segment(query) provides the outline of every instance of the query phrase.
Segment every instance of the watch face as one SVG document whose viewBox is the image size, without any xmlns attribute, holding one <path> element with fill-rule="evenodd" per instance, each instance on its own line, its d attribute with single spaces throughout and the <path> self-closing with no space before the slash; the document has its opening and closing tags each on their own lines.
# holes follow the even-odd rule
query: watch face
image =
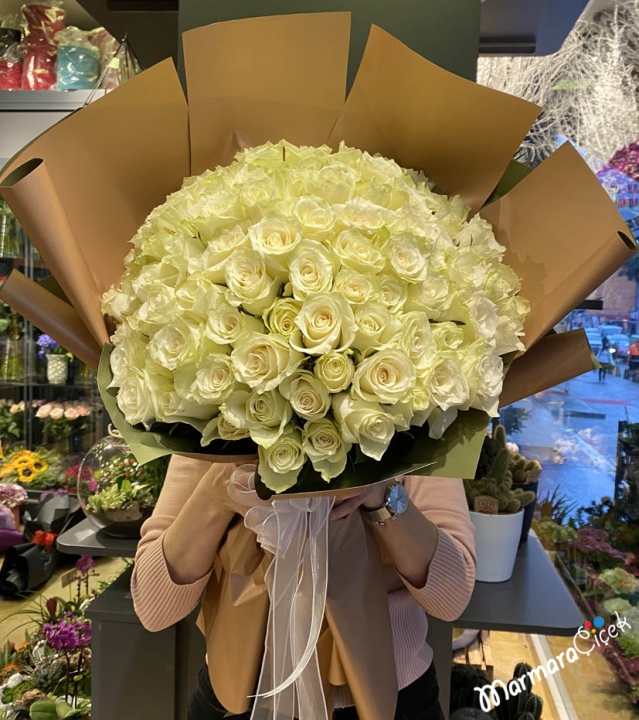
<svg viewBox="0 0 639 720">
<path fill-rule="evenodd" d="M 394 515 L 402 515 L 407 509 L 409 500 L 407 492 L 403 485 L 397 484 L 390 489 L 387 501 L 387 506 Z"/>
</svg>

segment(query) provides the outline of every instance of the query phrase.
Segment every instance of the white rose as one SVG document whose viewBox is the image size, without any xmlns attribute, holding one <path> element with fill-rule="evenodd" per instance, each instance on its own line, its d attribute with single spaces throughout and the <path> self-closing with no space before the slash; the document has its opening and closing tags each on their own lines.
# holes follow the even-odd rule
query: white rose
<svg viewBox="0 0 639 720">
<path fill-rule="evenodd" d="M 188 260 L 183 256 L 168 256 L 160 262 L 147 265 L 139 272 L 138 276 L 131 281 L 132 288 L 139 300 L 143 302 L 146 300 L 150 287 L 158 283 L 174 288 L 178 286 L 187 277 L 188 269 Z"/>
<path fill-rule="evenodd" d="M 201 445 L 204 447 L 208 445 L 213 441 L 218 439 L 226 441 L 234 441 L 243 439 L 249 437 L 249 430 L 238 427 L 229 422 L 221 413 L 209 422 L 202 431 Z"/>
<path fill-rule="evenodd" d="M 479 216 L 475 215 L 454 238 L 455 244 L 461 248 L 472 247 L 476 253 L 486 260 L 499 259 L 503 256 L 505 249 L 496 241 L 492 227 L 490 223 Z"/>
<path fill-rule="evenodd" d="M 408 285 L 408 297 L 404 309 L 408 311 L 417 310 L 425 310 L 431 319 L 438 319 L 450 309 L 456 291 L 444 276 L 429 274 L 424 282 Z"/>
<path fill-rule="evenodd" d="M 394 216 L 393 212 L 372 202 L 356 197 L 343 205 L 335 206 L 335 209 L 338 213 L 339 217 L 345 224 L 359 229 L 369 233 L 379 230 L 393 221 Z"/>
<path fill-rule="evenodd" d="M 370 302 L 356 308 L 354 315 L 358 330 L 352 345 L 363 353 L 383 347 L 392 341 L 402 329 L 402 324 L 389 310 L 385 305 L 379 302 Z"/>
<path fill-rule="evenodd" d="M 309 294 L 329 291 L 333 283 L 334 264 L 330 256 L 321 243 L 310 240 L 304 240 L 299 245 L 290 258 L 290 279 L 293 295 L 296 300 L 304 300 Z"/>
<path fill-rule="evenodd" d="M 236 178 L 236 182 L 239 186 L 239 192 L 242 202 L 246 208 L 252 208 L 258 206 L 266 206 L 276 198 L 278 194 L 275 182 L 272 176 L 266 173 L 262 168 L 257 169 L 252 169 L 248 172 L 240 172 Z"/>
<path fill-rule="evenodd" d="M 459 361 L 455 358 L 445 356 L 437 358 L 426 374 L 422 377 L 422 381 L 434 401 L 443 411 L 451 407 L 460 407 L 468 402 L 470 393 L 469 386 Z"/>
<path fill-rule="evenodd" d="M 315 195 L 324 199 L 332 205 L 345 203 L 350 200 L 354 192 L 357 179 L 357 173 L 352 169 L 340 163 L 334 163 L 324 166 L 316 175 L 309 178 L 308 185 L 309 191 Z"/>
<path fill-rule="evenodd" d="M 64 410 L 62 406 L 58 406 L 53 408 L 50 413 L 50 418 L 55 421 L 60 420 L 63 418 L 64 414 Z"/>
<path fill-rule="evenodd" d="M 525 348 L 520 338 L 524 336 L 524 320 L 530 308 L 529 302 L 523 298 L 516 296 L 507 299 L 499 303 L 497 307 L 497 313 L 499 317 L 495 338 L 496 352 L 500 355 L 515 351 L 520 351 Z"/>
<path fill-rule="evenodd" d="M 471 345 L 462 360 L 462 367 L 469 384 L 470 396 L 469 406 L 485 411 L 492 417 L 498 417 L 499 396 L 501 392 L 503 383 L 503 360 L 485 341 L 479 340 Z"/>
<path fill-rule="evenodd" d="M 426 312 L 412 311 L 401 316 L 398 321 L 401 328 L 401 334 L 399 340 L 399 345 L 404 351 L 418 370 L 424 369 L 428 364 L 435 350 L 435 342 L 431 331 L 431 327 Z"/>
<path fill-rule="evenodd" d="M 448 321 L 434 323 L 431 328 L 433 338 L 437 347 L 440 351 L 457 350 L 463 345 L 466 336 L 463 327 L 455 323 Z"/>
<path fill-rule="evenodd" d="M 499 316 L 496 305 L 483 294 L 478 292 L 473 294 L 466 298 L 464 303 L 468 316 L 469 322 L 479 335 L 490 341 L 495 337 L 499 321 Z"/>
<path fill-rule="evenodd" d="M 117 405 L 124 415 L 127 422 L 131 425 L 135 425 L 141 423 L 148 427 L 155 420 L 155 408 L 149 384 L 146 377 L 143 373 L 133 373 L 123 380 L 117 392 Z"/>
<path fill-rule="evenodd" d="M 330 205 L 322 198 L 310 196 L 300 198 L 295 206 L 294 213 L 303 228 L 304 237 L 322 240 L 332 229 L 336 221 L 336 217 Z"/>
<path fill-rule="evenodd" d="M 289 298 L 278 299 L 264 312 L 263 317 L 264 323 L 270 332 L 281 335 L 287 338 L 296 330 L 295 320 L 302 306 L 302 302 Z"/>
<path fill-rule="evenodd" d="M 319 358 L 314 366 L 313 371 L 318 380 L 324 384 L 330 393 L 336 393 L 347 389 L 351 383 L 355 370 L 354 364 L 348 352 L 340 353 L 341 352 L 330 351 Z"/>
<path fill-rule="evenodd" d="M 155 388 L 152 392 L 155 406 L 155 416 L 157 421 L 171 423 L 179 422 L 188 424 L 201 431 L 205 428 L 208 420 L 217 413 L 217 406 L 211 405 L 203 405 L 181 396 L 172 389 L 164 391 Z"/>
<path fill-rule="evenodd" d="M 245 249 L 249 247 L 249 240 L 248 236 L 240 226 L 236 226 L 232 229 L 223 231 L 216 237 L 209 241 L 201 259 L 201 268 L 204 275 L 214 283 L 225 283 L 225 273 L 226 261 L 232 254 L 241 249 Z"/>
<path fill-rule="evenodd" d="M 374 299 L 378 298 L 381 292 L 381 288 L 375 276 L 371 274 L 364 275 L 356 271 L 349 268 L 344 268 L 337 273 L 335 278 L 334 291 L 339 293 L 350 303 L 354 305 L 360 305 Z"/>
<path fill-rule="evenodd" d="M 175 291 L 176 303 L 182 314 L 188 314 L 202 320 L 206 320 L 208 314 L 209 298 L 212 291 L 216 296 L 219 289 L 213 290 L 214 287 L 210 280 L 199 273 L 194 273 L 187 278 Z"/>
<path fill-rule="evenodd" d="M 222 409 L 225 417 L 236 426 L 248 429 L 254 442 L 263 447 L 270 447 L 282 434 L 291 420 L 293 413 L 290 403 L 285 400 L 277 389 L 261 393 L 254 391 L 249 392 L 240 390 L 233 393 L 228 399 Z"/>
<path fill-rule="evenodd" d="M 381 291 L 380 299 L 389 309 L 392 313 L 398 313 L 403 309 L 407 299 L 408 293 L 408 284 L 396 276 L 389 274 L 384 274 L 377 277 Z"/>
<path fill-rule="evenodd" d="M 207 338 L 221 345 L 236 344 L 246 332 L 264 332 L 265 328 L 260 320 L 241 311 L 229 303 L 221 296 L 217 296 L 209 308 L 207 322 L 203 332 Z"/>
<path fill-rule="evenodd" d="M 338 422 L 344 441 L 358 444 L 363 454 L 376 460 L 381 460 L 393 437 L 396 430 L 408 430 L 410 426 L 410 418 L 406 411 L 406 407 L 400 403 L 398 408 L 392 408 L 384 409 L 378 402 L 367 402 L 357 398 L 352 398 L 346 392 L 333 397 L 332 405 L 334 414 Z"/>
<path fill-rule="evenodd" d="M 133 320 L 134 320 L 137 327 L 149 329 L 154 326 L 166 324 L 172 320 L 175 315 L 177 305 L 175 292 L 174 288 L 159 282 L 150 285 L 147 290 L 146 299 L 135 313 Z"/>
<path fill-rule="evenodd" d="M 417 237 L 409 233 L 401 233 L 392 237 L 384 247 L 385 254 L 394 272 L 408 283 L 417 283 L 422 282 L 427 278 L 428 262 Z"/>
<path fill-rule="evenodd" d="M 149 356 L 162 367 L 172 370 L 188 361 L 196 355 L 203 334 L 198 327 L 191 325 L 181 318 L 177 318 L 174 322 L 161 328 L 154 336 L 147 346 Z"/>
<path fill-rule="evenodd" d="M 174 375 L 176 392 L 183 398 L 202 405 L 220 405 L 231 393 L 236 385 L 232 362 L 228 355 L 215 353 L 208 356 L 198 364 L 191 363 L 175 370 Z"/>
<path fill-rule="evenodd" d="M 450 280 L 460 288 L 470 288 L 481 289 L 484 285 L 487 279 L 487 268 L 484 260 L 471 248 L 465 248 L 451 254 L 448 263 L 448 272 Z"/>
<path fill-rule="evenodd" d="M 339 430 L 331 420 L 325 418 L 307 422 L 302 433 L 303 441 L 303 449 L 310 460 L 315 471 L 320 473 L 323 480 L 329 482 L 334 478 L 339 476 L 345 470 L 347 459 L 347 454 L 352 446 L 350 442 L 345 443 Z"/>
<path fill-rule="evenodd" d="M 484 291 L 491 300 L 496 303 L 516 294 L 521 289 L 521 280 L 512 268 L 506 265 L 498 264 L 493 266 L 489 269 L 484 289 Z"/>
<path fill-rule="evenodd" d="M 290 347 L 285 337 L 275 334 L 265 335 L 260 333 L 252 332 L 246 335 L 241 344 L 236 347 L 231 354 L 232 361 L 237 379 L 260 392 L 264 392 L 276 388 L 287 377 L 293 374 L 304 359 L 303 354 Z"/>
<path fill-rule="evenodd" d="M 364 151 L 358 166 L 362 179 L 365 181 L 377 180 L 382 183 L 386 183 L 393 179 L 401 177 L 403 170 L 394 160 L 385 158 L 379 154 L 371 156 L 368 152 Z"/>
<path fill-rule="evenodd" d="M 128 325 L 124 324 L 119 327 L 127 333 L 115 346 L 110 357 L 110 365 L 113 376 L 110 387 L 120 387 L 124 379 L 134 370 L 142 370 L 145 365 L 146 344 L 141 335 L 130 331 Z"/>
<path fill-rule="evenodd" d="M 386 263 L 383 255 L 371 242 L 368 238 L 355 228 L 350 228 L 340 233 L 333 241 L 332 246 L 333 250 L 344 266 L 363 274 L 380 272 Z"/>
<path fill-rule="evenodd" d="M 248 250 L 242 250 L 235 253 L 226 261 L 225 274 L 227 286 L 248 313 L 259 314 L 273 303 L 281 283 L 269 273 L 264 259 L 259 252 Z"/>
<path fill-rule="evenodd" d="M 332 350 L 340 351 L 350 347 L 355 336 L 356 328 L 352 311 L 349 305 L 342 295 L 336 292 L 311 294 L 304 301 L 295 322 L 298 328 L 291 337 L 290 341 L 292 347 L 301 352 L 312 355 L 322 355 Z"/>
<path fill-rule="evenodd" d="M 352 390 L 353 396 L 369 402 L 380 402 L 386 404 L 394 404 L 401 400 L 413 387 L 416 381 L 416 371 L 413 363 L 406 353 L 398 350 L 383 350 L 362 361 L 357 367 L 353 379 Z"/>
<path fill-rule="evenodd" d="M 302 230 L 299 222 L 295 219 L 274 213 L 270 213 L 249 229 L 249 237 L 254 250 L 270 257 L 275 261 L 286 266 L 286 258 L 302 239 Z"/>
<path fill-rule="evenodd" d="M 290 488 L 296 484 L 299 474 L 306 460 L 306 456 L 302 448 L 302 439 L 301 432 L 297 429 L 290 428 L 281 435 L 275 443 L 268 448 L 258 446 L 259 462 L 258 471 L 262 481 L 273 492 L 280 493 Z"/>
<path fill-rule="evenodd" d="M 326 387 L 311 372 L 303 370 L 283 380 L 279 388 L 281 393 L 290 403 L 297 415 L 306 420 L 317 420 L 325 416 L 330 408 L 330 396 Z"/>
<path fill-rule="evenodd" d="M 122 322 L 123 316 L 127 311 L 131 302 L 131 298 L 128 293 L 114 287 L 111 287 L 102 297 L 102 301 L 101 310 L 103 315 L 107 315 L 113 318 L 118 322 Z"/>
</svg>

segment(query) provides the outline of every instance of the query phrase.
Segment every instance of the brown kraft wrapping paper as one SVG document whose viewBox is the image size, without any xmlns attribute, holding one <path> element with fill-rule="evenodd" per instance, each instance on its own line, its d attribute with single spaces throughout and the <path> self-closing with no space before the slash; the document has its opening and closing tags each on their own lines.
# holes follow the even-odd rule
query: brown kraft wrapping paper
<svg viewBox="0 0 639 720">
<path fill-rule="evenodd" d="M 59 284 L 73 305 L 55 310 L 56 324 L 36 310 L 43 296 L 31 288 L 18 298 L 19 275 L 0 289 L 0 296 L 75 353 L 104 337 L 95 313 L 102 293 L 120 277 L 131 238 L 150 211 L 181 185 L 183 177 L 228 160 L 240 139 L 337 144 L 341 141 L 394 158 L 400 165 L 422 169 L 445 193 L 460 194 L 475 212 L 481 208 L 499 181 L 540 108 L 449 74 L 413 52 L 379 28 L 373 26 L 360 71 L 344 105 L 349 19 L 343 12 L 238 20 L 193 30 L 184 37 L 189 109 L 172 64 L 164 61 L 50 129 L 10 162 L 1 178 L 22 167 L 2 192 L 44 258 L 58 258 L 59 242 L 80 252 L 72 278 L 60 268 Z M 542 339 L 549 329 L 635 251 L 619 234 L 630 235 L 606 194 L 575 150 L 564 147 L 499 200 L 481 211 L 494 225 L 498 240 L 507 247 L 506 259 L 522 277 L 522 295 L 532 302 L 525 346 L 538 352 L 513 361 L 506 385 L 507 397 L 518 399 L 580 372 L 586 367 L 585 347 L 578 342 L 575 358 L 569 358 L 572 339 Z M 396 699 L 395 675 L 383 567 L 358 514 L 331 538 L 331 570 L 325 632 L 319 643 L 325 685 L 349 683 L 361 720 L 392 720 Z M 233 713 L 245 710 L 259 670 L 268 601 L 263 579 L 269 559 L 261 554 L 250 531 L 239 525 L 230 530 L 204 598 L 201 625 L 206 635 L 214 690 Z M 463 439 L 468 449 L 481 437 L 482 424 L 478 418 L 476 437 Z M 252 44 L 260 50 L 260 62 L 247 63 Z M 40 172 L 40 196 L 33 193 L 35 173 Z M 447 461 L 441 458 L 436 470 L 445 475 Z"/>
</svg>

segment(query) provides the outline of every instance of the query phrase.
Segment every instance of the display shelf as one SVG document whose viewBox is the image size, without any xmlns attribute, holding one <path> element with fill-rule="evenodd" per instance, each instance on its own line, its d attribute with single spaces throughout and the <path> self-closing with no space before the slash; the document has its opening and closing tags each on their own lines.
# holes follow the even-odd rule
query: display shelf
<svg viewBox="0 0 639 720">
<path fill-rule="evenodd" d="M 96 99 L 105 95 L 106 90 L 78 90 L 60 91 L 52 90 L 30 91 L 19 91 L 0 91 L 0 111 L 19 112 L 37 111 L 42 112 L 70 112 L 82 108 L 91 98 Z"/>
<path fill-rule="evenodd" d="M 0 382 L 0 389 L 7 388 L 19 388 L 23 387 L 26 381 L 32 388 L 44 388 L 80 390 L 93 390 L 93 385 L 88 383 L 84 384 L 56 385 L 45 382 L 32 382 L 27 380 L 25 381 L 12 381 Z"/>
<path fill-rule="evenodd" d="M 134 539 L 115 538 L 105 534 L 103 530 L 98 527 L 91 518 L 86 518 L 81 522 L 62 534 L 57 539 L 57 547 L 60 552 L 73 555 L 86 554 L 98 557 L 118 557 L 131 558 L 135 556 L 138 540 Z"/>
</svg>

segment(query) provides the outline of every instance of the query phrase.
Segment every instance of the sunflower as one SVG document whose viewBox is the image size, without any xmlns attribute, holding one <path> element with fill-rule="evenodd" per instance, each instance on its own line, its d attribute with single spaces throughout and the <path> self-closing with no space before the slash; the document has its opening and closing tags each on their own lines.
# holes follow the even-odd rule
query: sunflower
<svg viewBox="0 0 639 720">
<path fill-rule="evenodd" d="M 31 469 L 27 467 L 22 467 L 17 470 L 18 476 L 21 482 L 27 483 L 32 482 L 35 478 L 36 473 Z"/>
<path fill-rule="evenodd" d="M 32 457 L 32 453 L 27 454 L 22 454 L 16 458 L 12 458 L 12 463 L 17 467 L 25 466 L 29 466 L 33 463 Z"/>
<path fill-rule="evenodd" d="M 32 462 L 30 467 L 38 474 L 45 472 L 48 468 L 48 463 L 40 458 L 37 458 Z"/>
</svg>

